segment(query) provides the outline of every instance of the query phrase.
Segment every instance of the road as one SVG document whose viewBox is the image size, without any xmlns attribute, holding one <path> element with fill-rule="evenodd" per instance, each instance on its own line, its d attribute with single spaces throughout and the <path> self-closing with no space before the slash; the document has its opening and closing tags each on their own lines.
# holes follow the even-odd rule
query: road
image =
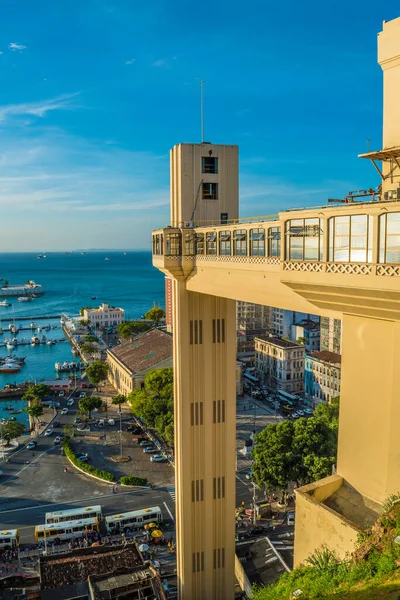
<svg viewBox="0 0 400 600">
<path fill-rule="evenodd" d="M 61 409 L 66 406 L 67 398 L 59 399 L 61 406 L 56 417 L 60 424 L 53 435 L 48 437 L 43 435 L 37 438 L 38 444 L 34 452 L 23 448 L 12 456 L 9 462 L 1 462 L 1 468 L 4 474 L 0 482 L 1 495 L 0 500 L 0 529 L 16 528 L 20 530 L 22 543 L 33 543 L 33 526 L 44 522 L 44 513 L 76 506 L 87 506 L 95 503 L 103 506 L 105 514 L 113 514 L 123 511 L 139 509 L 157 505 L 164 511 L 164 518 L 170 521 L 175 511 L 173 496 L 163 487 L 150 490 L 125 490 L 121 487 L 116 495 L 112 491 L 112 485 L 95 480 L 77 471 L 62 454 L 61 446 L 54 445 L 54 439 L 57 433 L 62 431 L 62 426 L 73 422 L 78 409 L 78 399 L 74 400 L 74 405 L 70 407 L 67 415 L 60 415 Z M 64 472 L 64 466 L 68 466 L 68 472 Z"/>
</svg>

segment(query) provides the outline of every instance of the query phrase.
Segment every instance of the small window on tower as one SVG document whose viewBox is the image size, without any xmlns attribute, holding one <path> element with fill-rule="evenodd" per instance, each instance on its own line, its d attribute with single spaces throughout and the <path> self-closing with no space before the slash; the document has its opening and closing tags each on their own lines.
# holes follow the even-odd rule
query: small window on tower
<svg viewBox="0 0 400 600">
<path fill-rule="evenodd" d="M 208 157 L 202 157 L 202 173 L 217 174 L 218 174 L 218 158 L 210 156 Z"/>
<path fill-rule="evenodd" d="M 218 198 L 218 184 L 216 183 L 207 183 L 203 182 L 202 185 L 202 197 L 203 199 L 212 200 L 217 200 Z"/>
</svg>

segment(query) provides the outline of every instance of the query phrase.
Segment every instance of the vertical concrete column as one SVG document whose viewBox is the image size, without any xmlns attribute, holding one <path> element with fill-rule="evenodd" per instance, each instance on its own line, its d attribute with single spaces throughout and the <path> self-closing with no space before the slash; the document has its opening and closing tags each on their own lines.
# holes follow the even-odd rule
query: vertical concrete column
<svg viewBox="0 0 400 600">
<path fill-rule="evenodd" d="M 400 389 L 400 322 L 388 321 L 348 315 L 344 315 L 343 324 L 342 370 L 339 433 L 339 444 L 337 472 L 360 493 L 380 503 L 391 494 L 398 493 L 400 489 L 400 437 L 399 433 L 400 413 L 399 393 Z"/>
<path fill-rule="evenodd" d="M 236 335 L 235 330 L 235 301 L 187 291 L 183 281 L 174 280 L 174 371 L 175 417 L 176 495 L 178 587 L 180 600 L 231 600 L 234 596 L 234 574 L 235 530 L 234 519 L 235 497 L 235 424 L 236 417 L 235 362 Z"/>
</svg>

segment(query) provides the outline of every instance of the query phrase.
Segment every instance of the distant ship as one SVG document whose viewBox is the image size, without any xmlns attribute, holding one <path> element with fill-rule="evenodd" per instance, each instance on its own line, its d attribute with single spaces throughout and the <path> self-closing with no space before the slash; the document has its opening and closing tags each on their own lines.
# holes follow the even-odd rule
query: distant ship
<svg viewBox="0 0 400 600">
<path fill-rule="evenodd" d="M 105 261 L 110 261 L 111 259 L 107 257 L 106 256 Z"/>
<path fill-rule="evenodd" d="M 122 253 L 125 255 L 127 255 L 127 252 Z"/>
<path fill-rule="evenodd" d="M 10 306 L 12 305 L 8 302 L 6 301 L 8 300 L 3 300 L 5 301 L 0 301 L 0 306 Z"/>
<path fill-rule="evenodd" d="M 32 280 L 30 280 L 25 284 L 9 285 L 0 287 L 0 296 L 7 297 L 11 296 L 24 297 L 22 296 L 31 297 L 29 296 L 35 297 L 44 294 L 44 289 L 42 285 L 37 284 Z"/>
<path fill-rule="evenodd" d="M 80 252 L 81 255 L 85 255 L 87 253 L 83 252 Z"/>
</svg>

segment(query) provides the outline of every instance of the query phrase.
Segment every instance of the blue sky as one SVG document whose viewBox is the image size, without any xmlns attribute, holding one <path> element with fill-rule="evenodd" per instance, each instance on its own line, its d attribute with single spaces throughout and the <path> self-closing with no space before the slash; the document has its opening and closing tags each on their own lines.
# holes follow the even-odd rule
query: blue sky
<svg viewBox="0 0 400 600">
<path fill-rule="evenodd" d="M 372 166 L 356 157 L 367 149 L 367 136 L 373 149 L 381 147 L 382 77 L 376 61 L 376 37 L 384 21 L 400 16 L 399 4 L 393 0 L 380 3 L 363 0 L 329 2 L 256 0 L 246 4 L 237 0 L 194 3 L 181 0 L 71 0 L 64 2 L 57 0 L 0 0 L 0 251 L 69 249 L 78 247 L 149 248 L 150 230 L 169 222 L 169 148 L 177 142 L 200 142 L 199 103 L 199 80 L 204 79 L 206 139 L 216 143 L 239 144 L 241 161 L 240 186 L 241 216 L 270 214 L 289 207 L 325 203 L 328 197 L 343 197 L 350 190 L 378 185 Z"/>
</svg>

